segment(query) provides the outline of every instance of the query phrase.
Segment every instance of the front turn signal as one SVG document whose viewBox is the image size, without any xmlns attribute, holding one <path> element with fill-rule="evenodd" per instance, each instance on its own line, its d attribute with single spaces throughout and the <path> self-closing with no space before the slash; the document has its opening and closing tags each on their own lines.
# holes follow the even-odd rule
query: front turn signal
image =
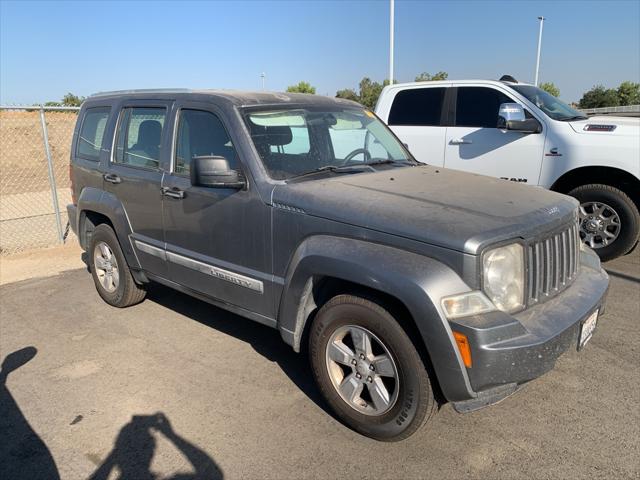
<svg viewBox="0 0 640 480">
<path fill-rule="evenodd" d="M 461 333 L 453 331 L 453 334 L 457 344 L 458 349 L 461 355 L 464 365 L 468 368 L 472 368 L 472 362 L 471 351 L 469 343 L 467 336 Z"/>
</svg>

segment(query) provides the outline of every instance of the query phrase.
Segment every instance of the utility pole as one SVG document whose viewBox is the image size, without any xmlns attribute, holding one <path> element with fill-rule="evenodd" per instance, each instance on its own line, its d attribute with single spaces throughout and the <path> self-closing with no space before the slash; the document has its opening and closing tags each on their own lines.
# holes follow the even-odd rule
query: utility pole
<svg viewBox="0 0 640 480">
<path fill-rule="evenodd" d="M 389 83 L 393 85 L 394 75 L 394 0 L 390 0 L 390 29 L 389 34 L 390 38 L 389 43 Z"/>
<path fill-rule="evenodd" d="M 539 26 L 539 33 L 537 51 L 537 56 L 535 72 L 535 79 L 534 84 L 538 87 L 539 73 L 539 69 L 541 49 L 542 34 L 543 30 L 543 26 L 545 18 L 543 16 L 539 16 L 538 19 L 540 21 Z"/>
<path fill-rule="evenodd" d="M 265 88 L 265 80 L 266 76 L 265 72 L 263 72 L 260 74 L 262 85 L 262 89 L 264 92 Z"/>
</svg>

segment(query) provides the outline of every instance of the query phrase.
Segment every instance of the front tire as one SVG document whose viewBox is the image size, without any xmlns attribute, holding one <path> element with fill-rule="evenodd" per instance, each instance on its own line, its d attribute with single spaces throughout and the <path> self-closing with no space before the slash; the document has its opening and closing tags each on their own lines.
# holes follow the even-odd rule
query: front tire
<svg viewBox="0 0 640 480">
<path fill-rule="evenodd" d="M 117 238 L 112 228 L 105 224 L 100 224 L 95 229 L 91 238 L 89 254 L 92 275 L 97 291 L 104 301 L 113 306 L 121 308 L 130 306 L 139 303 L 145 298 L 146 292 L 143 288 L 135 283 L 121 249 Z"/>
<path fill-rule="evenodd" d="M 635 204 L 627 194 L 612 186 L 600 184 L 588 184 L 574 189 L 568 193 L 580 202 L 580 236 L 582 241 L 599 255 L 602 261 L 608 261 L 628 253 L 638 241 L 640 230 L 640 214 Z"/>
<path fill-rule="evenodd" d="M 350 295 L 338 295 L 325 304 L 319 311 L 314 320 L 309 339 L 309 354 L 314 376 L 324 398 L 342 421 L 361 434 L 383 441 L 397 441 L 408 437 L 420 428 L 433 414 L 437 407 L 427 371 L 417 350 L 401 326 L 385 308 L 367 299 Z"/>
</svg>

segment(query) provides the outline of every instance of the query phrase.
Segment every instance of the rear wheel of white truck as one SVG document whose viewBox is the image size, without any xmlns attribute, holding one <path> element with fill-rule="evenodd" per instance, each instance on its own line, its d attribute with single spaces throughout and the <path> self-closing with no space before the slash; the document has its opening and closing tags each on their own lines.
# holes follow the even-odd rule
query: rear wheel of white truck
<svg viewBox="0 0 640 480">
<path fill-rule="evenodd" d="M 627 194 L 612 186 L 600 184 L 588 184 L 574 189 L 568 193 L 580 202 L 579 216 L 580 236 L 582 241 L 596 252 L 603 261 L 611 260 L 625 254 L 631 250 L 638 240 L 640 232 L 640 215 L 635 204 Z"/>
<path fill-rule="evenodd" d="M 319 311 L 312 326 L 309 341 L 309 353 L 314 376 L 323 396 L 340 419 L 353 429 L 367 436 L 384 441 L 397 441 L 408 437 L 421 427 L 434 413 L 437 406 L 427 371 L 418 352 L 402 327 L 386 309 L 371 300 L 351 295 L 338 295 L 325 304 Z"/>
</svg>

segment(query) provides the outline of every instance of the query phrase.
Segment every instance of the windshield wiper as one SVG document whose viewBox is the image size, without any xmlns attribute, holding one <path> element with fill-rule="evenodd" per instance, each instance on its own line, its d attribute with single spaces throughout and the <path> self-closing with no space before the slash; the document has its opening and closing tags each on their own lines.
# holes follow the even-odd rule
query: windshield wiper
<svg viewBox="0 0 640 480">
<path fill-rule="evenodd" d="M 366 169 L 370 170 L 375 171 L 369 164 L 359 164 L 361 165 L 338 166 L 331 165 L 319 167 L 319 168 L 290 177 L 288 180 L 292 180 L 325 172 L 329 171 L 336 173 L 347 173 L 358 172 L 362 171 Z"/>
<path fill-rule="evenodd" d="M 363 165 L 372 166 L 388 164 L 407 165 L 415 165 L 416 163 L 408 159 L 404 160 L 384 159 L 385 160 L 380 160 L 371 162 L 367 162 L 360 164 Z"/>
<path fill-rule="evenodd" d="M 562 121 L 568 121 L 583 120 L 588 119 L 588 117 L 583 115 L 575 115 L 577 116 L 572 116 L 567 118 L 563 118 Z"/>
</svg>

